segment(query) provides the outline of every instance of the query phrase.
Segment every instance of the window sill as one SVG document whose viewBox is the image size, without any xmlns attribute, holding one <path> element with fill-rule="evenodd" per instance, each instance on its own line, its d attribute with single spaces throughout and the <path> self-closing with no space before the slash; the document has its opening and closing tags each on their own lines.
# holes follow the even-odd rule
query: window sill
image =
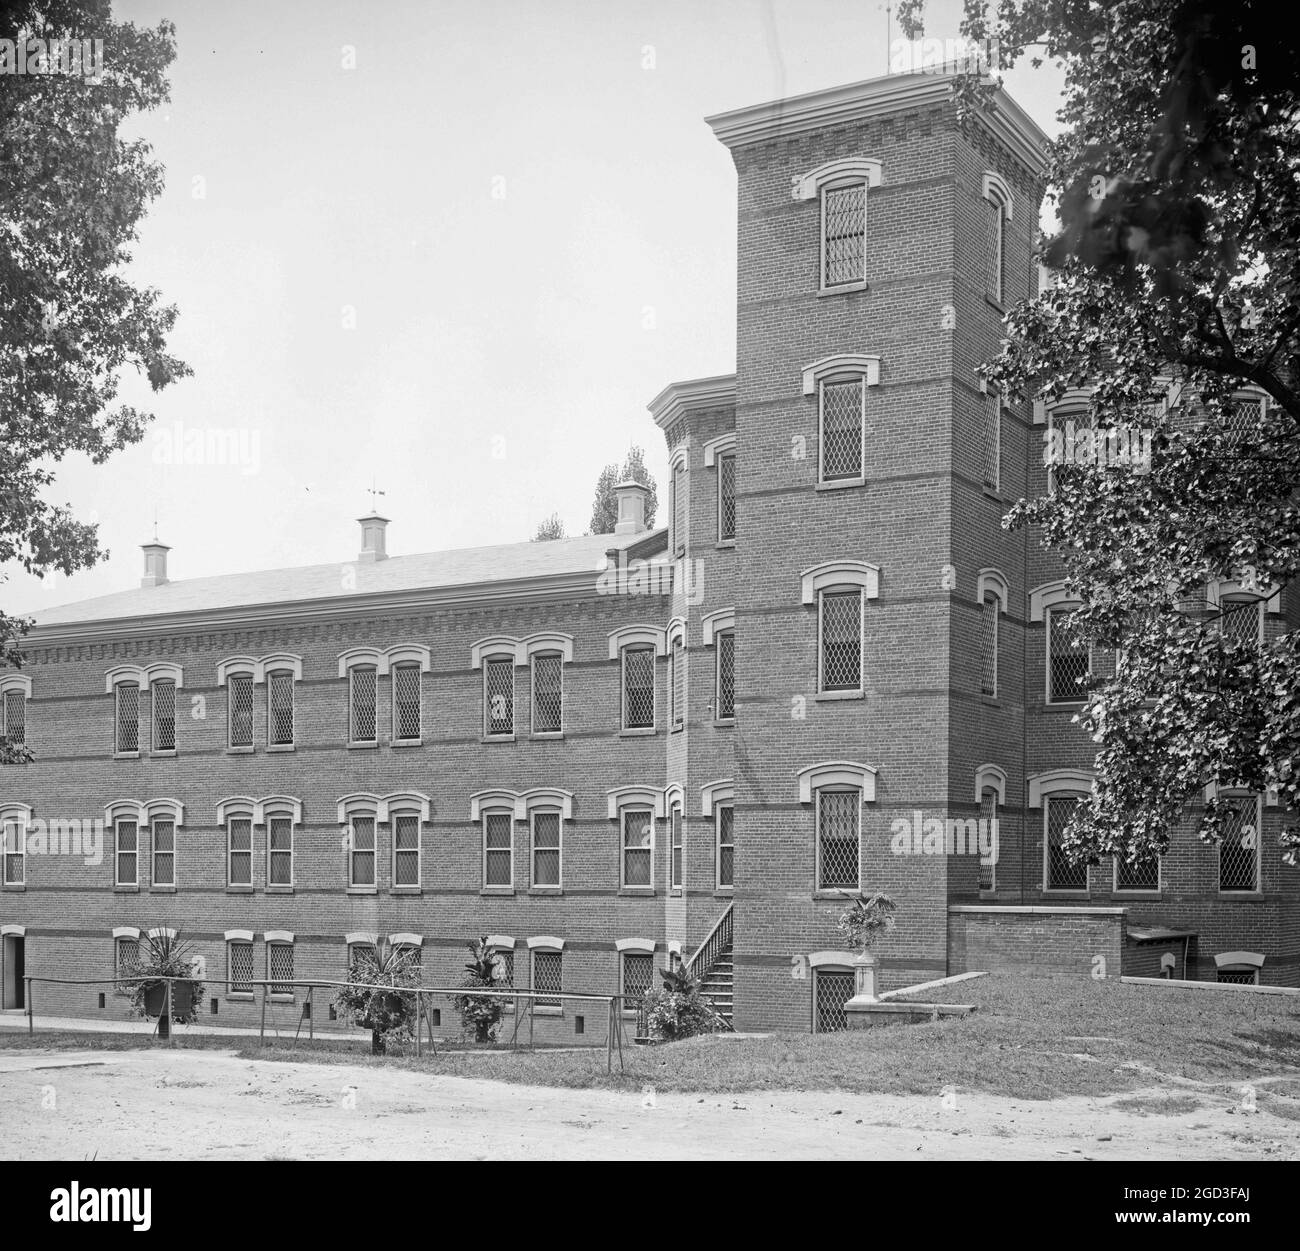
<svg viewBox="0 0 1300 1251">
<path fill-rule="evenodd" d="M 995 695 L 991 695 L 981 692 L 981 700 L 982 704 L 992 707 L 1002 707 L 1002 701 Z"/>
<path fill-rule="evenodd" d="M 226 993 L 224 997 L 227 1001 L 244 1002 L 251 1002 L 255 1000 L 255 996 L 253 992 L 235 992 L 231 991 Z"/>
<path fill-rule="evenodd" d="M 1129 900 L 1148 901 L 1159 900 L 1162 896 L 1162 890 L 1129 890 L 1113 888 L 1110 893 L 1115 900 Z"/>
<path fill-rule="evenodd" d="M 863 487 L 868 483 L 864 476 L 848 479 L 823 480 L 816 483 L 815 490 L 821 492 Z"/>
<path fill-rule="evenodd" d="M 998 488 L 993 488 L 983 484 L 982 489 L 982 494 L 986 497 L 991 499 L 1000 505 L 1006 506 L 1007 500 Z"/>
<path fill-rule="evenodd" d="M 653 898 L 656 893 L 655 888 L 651 887 L 621 887 L 617 893 L 619 897 Z"/>
<path fill-rule="evenodd" d="M 672 734 L 681 733 L 685 728 L 685 723 L 679 723 L 671 726 L 670 733 Z"/>
<path fill-rule="evenodd" d="M 228 884 L 225 889 L 225 893 L 230 894 L 253 894 L 254 888 L 251 884 L 247 885 L 239 884 Z"/>
<path fill-rule="evenodd" d="M 270 993 L 267 998 L 274 1003 L 293 1003 L 295 1000 L 295 995 L 291 993 Z"/>
<path fill-rule="evenodd" d="M 541 1006 L 536 1006 L 533 1010 L 534 1014 L 538 1016 L 543 1016 L 562 1017 L 564 1012 L 563 1007 Z"/>
<path fill-rule="evenodd" d="M 814 900 L 830 900 L 843 902 L 844 898 L 843 892 L 848 891 L 853 892 L 861 890 L 860 885 L 856 885 L 828 888 L 824 887 L 814 889 L 812 896 Z"/>
<path fill-rule="evenodd" d="M 265 750 L 269 753 L 293 753 L 296 749 L 296 744 L 268 744 Z"/>
<path fill-rule="evenodd" d="M 713 898 L 734 898 L 734 887 L 717 887 L 713 893 Z"/>
<path fill-rule="evenodd" d="M 514 887 L 482 887 L 479 892 L 480 896 L 513 897 L 516 893 Z"/>
<path fill-rule="evenodd" d="M 377 750 L 379 746 L 378 740 L 372 741 L 349 741 L 346 745 L 346 750 Z"/>
<path fill-rule="evenodd" d="M 130 894 L 139 893 L 140 889 L 139 884 L 119 884 L 114 885 L 113 889 L 114 893 L 126 893 Z"/>
<path fill-rule="evenodd" d="M 164 759 L 177 757 L 177 751 L 174 749 L 162 749 L 149 752 L 152 759 Z"/>
<path fill-rule="evenodd" d="M 516 736 L 513 732 L 509 734 L 487 735 L 482 735 L 480 739 L 481 743 L 487 744 L 494 743 L 514 743 L 516 740 Z"/>
<path fill-rule="evenodd" d="M 177 889 L 175 885 L 153 885 L 148 888 L 150 893 L 169 894 L 175 894 Z"/>
<path fill-rule="evenodd" d="M 992 294 L 985 292 L 984 297 L 985 302 L 1002 316 L 1006 314 L 1006 306 Z"/>
<path fill-rule="evenodd" d="M 832 702 L 848 700 L 861 700 L 865 698 L 865 692 L 859 690 L 855 691 L 826 691 L 817 693 L 814 697 L 815 702 Z"/>
<path fill-rule="evenodd" d="M 1263 902 L 1267 898 L 1264 891 L 1227 891 L 1219 890 L 1216 895 L 1219 900 L 1227 902 Z"/>
<path fill-rule="evenodd" d="M 24 892 L 26 889 L 26 883 L 4 883 L 0 888 L 0 890 L 12 892 Z"/>
<path fill-rule="evenodd" d="M 353 885 L 347 887 L 345 893 L 349 895 L 374 895 L 378 893 L 378 888 L 374 885 L 363 885 L 359 886 Z"/>
<path fill-rule="evenodd" d="M 253 754 L 255 748 L 251 746 L 226 747 L 225 754 L 230 755 L 240 755 Z"/>
<path fill-rule="evenodd" d="M 1042 710 L 1046 712 L 1077 712 L 1085 706 L 1086 700 L 1076 701 L 1043 701 Z"/>
<path fill-rule="evenodd" d="M 646 727 L 642 728 L 625 728 L 620 731 L 618 736 L 622 738 L 643 737 L 653 736 L 657 734 L 657 729 L 653 727 Z"/>
<path fill-rule="evenodd" d="M 680 886 L 672 886 L 669 890 L 670 897 L 675 898 L 681 898 L 684 894 L 684 889 Z"/>
<path fill-rule="evenodd" d="M 528 888 L 527 893 L 532 896 L 562 896 L 564 892 L 562 886 L 533 886 Z"/>
<path fill-rule="evenodd" d="M 291 885 L 287 886 L 283 885 L 269 885 L 264 888 L 266 894 L 288 895 L 294 893 L 295 887 Z"/>
<path fill-rule="evenodd" d="M 113 752 L 113 760 L 138 760 L 141 754 L 137 751 L 131 752 Z"/>
<path fill-rule="evenodd" d="M 1042 892 L 1045 896 L 1075 900 L 1089 900 L 1091 891 L 1083 888 L 1056 888 L 1044 887 Z"/>
<path fill-rule="evenodd" d="M 422 739 L 395 739 L 390 742 L 390 746 L 395 749 L 402 748 L 414 748 L 421 747 L 423 743 Z"/>
<path fill-rule="evenodd" d="M 736 539 L 728 539 L 726 540 L 719 540 L 715 545 L 715 550 L 735 550 L 736 546 Z"/>
<path fill-rule="evenodd" d="M 735 718 L 714 719 L 712 725 L 717 728 L 734 728 L 735 724 Z"/>
<path fill-rule="evenodd" d="M 390 894 L 395 895 L 418 896 L 423 893 L 421 886 L 404 885 L 402 886 L 394 886 L 390 888 Z"/>
<path fill-rule="evenodd" d="M 531 733 L 530 738 L 534 740 L 551 741 L 562 741 L 565 736 L 563 730 L 559 731 L 536 731 Z"/>
<path fill-rule="evenodd" d="M 818 298 L 829 297 L 844 294 L 863 292 L 869 290 L 869 283 L 865 279 L 854 282 L 830 287 L 821 287 L 816 293 Z"/>
</svg>

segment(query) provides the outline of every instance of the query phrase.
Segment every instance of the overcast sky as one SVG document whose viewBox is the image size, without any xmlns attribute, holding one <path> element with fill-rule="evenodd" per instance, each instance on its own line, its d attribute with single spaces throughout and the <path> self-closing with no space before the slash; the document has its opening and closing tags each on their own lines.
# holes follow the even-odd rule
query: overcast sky
<svg viewBox="0 0 1300 1251">
<path fill-rule="evenodd" d="M 32 610 L 136 586 L 156 509 L 173 579 L 353 558 L 376 480 L 392 555 L 529 539 L 541 518 L 557 510 L 571 535 L 585 532 L 598 470 L 639 442 L 661 484 L 666 480 L 666 449 L 645 405 L 667 382 L 735 370 L 735 177 L 730 155 L 701 120 L 708 114 L 877 76 L 887 70 L 886 13 L 875 0 L 274 0 L 117 2 L 114 13 L 146 26 L 168 17 L 178 28 L 170 107 L 135 122 L 167 169 L 166 189 L 144 221 L 132 268 L 136 282 L 158 287 L 181 311 L 171 347 L 195 372 L 157 397 L 131 384 L 122 394 L 156 414 L 145 441 L 100 466 L 69 458 L 48 497 L 97 522 L 112 558 L 90 572 L 38 581 L 13 568 L 0 600 L 7 612 Z M 1023 67 L 1005 79 L 1011 94 L 1052 134 L 1061 75 Z M 212 431 L 228 431 L 238 464 L 175 463 Z M 955 36 L 960 3 L 930 0 L 927 34 Z"/>
</svg>

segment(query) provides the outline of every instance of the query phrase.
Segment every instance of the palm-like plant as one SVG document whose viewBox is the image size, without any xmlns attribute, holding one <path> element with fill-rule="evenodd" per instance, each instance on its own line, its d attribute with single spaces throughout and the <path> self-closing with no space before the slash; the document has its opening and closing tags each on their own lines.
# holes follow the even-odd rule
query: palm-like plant
<svg viewBox="0 0 1300 1251">
<path fill-rule="evenodd" d="M 142 936 L 135 957 L 125 963 L 121 972 L 124 977 L 137 980 L 124 981 L 118 985 L 129 997 L 132 1008 L 142 1016 L 158 1016 L 158 1038 L 169 1038 L 171 1022 L 192 1023 L 203 994 L 203 983 L 194 976 L 199 960 L 191 943 L 165 928 L 154 928 Z M 170 1018 L 166 1010 L 166 986 L 168 979 L 187 979 L 172 982 L 172 1001 Z"/>
<path fill-rule="evenodd" d="M 475 1042 L 485 1043 L 493 1041 L 504 1012 L 504 1000 L 496 996 L 457 995 L 451 1000 L 460 1017 L 465 1033 L 473 1032 Z M 472 960 L 464 966 L 468 976 L 460 984 L 466 988 L 500 988 L 499 963 L 486 935 L 466 944 Z"/>
<path fill-rule="evenodd" d="M 415 948 L 395 947 L 383 940 L 379 948 L 361 948 L 349 971 L 348 984 L 337 992 L 334 1004 L 371 1031 L 372 1055 L 386 1054 L 388 1041 L 406 1040 L 411 1034 L 416 1012 L 416 997 L 407 989 L 420 987 L 422 980 L 422 971 Z"/>
</svg>

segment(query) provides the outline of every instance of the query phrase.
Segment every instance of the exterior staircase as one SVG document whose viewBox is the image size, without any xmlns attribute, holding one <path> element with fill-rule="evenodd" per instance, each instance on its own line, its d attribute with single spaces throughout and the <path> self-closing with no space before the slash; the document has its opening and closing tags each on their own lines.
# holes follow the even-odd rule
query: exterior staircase
<svg viewBox="0 0 1300 1251">
<path fill-rule="evenodd" d="M 700 978 L 704 997 L 709 999 L 724 1021 L 728 1031 L 733 1030 L 733 938 L 732 921 L 733 905 L 729 905 L 711 931 L 685 965 L 686 970 Z"/>
</svg>

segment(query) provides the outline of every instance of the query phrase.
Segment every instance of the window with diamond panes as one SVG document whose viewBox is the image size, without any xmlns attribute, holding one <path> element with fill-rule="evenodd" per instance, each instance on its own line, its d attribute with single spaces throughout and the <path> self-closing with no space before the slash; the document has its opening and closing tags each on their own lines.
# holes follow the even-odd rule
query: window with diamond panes
<svg viewBox="0 0 1300 1251">
<path fill-rule="evenodd" d="M 1258 806 L 1254 797 L 1240 796 L 1220 800 L 1226 817 L 1223 827 L 1223 838 L 1219 845 L 1219 891 L 1224 892 L 1255 892 L 1258 888 L 1258 876 L 1260 836 L 1258 816 Z"/>
<path fill-rule="evenodd" d="M 393 739 L 399 742 L 414 742 L 420 740 L 422 734 L 421 715 L 421 687 L 422 671 L 419 664 L 399 664 L 392 671 L 393 721 Z"/>
<path fill-rule="evenodd" d="M 176 750 L 176 690 L 175 683 L 171 681 L 157 681 L 151 687 L 152 705 L 152 750 L 159 752 Z"/>
<path fill-rule="evenodd" d="M 561 814 L 557 812 L 534 812 L 532 816 L 533 859 L 532 872 L 532 885 L 539 887 L 559 887 L 561 883 Z"/>
<path fill-rule="evenodd" d="M 509 812 L 491 812 L 484 815 L 484 885 L 488 887 L 509 887 L 513 885 L 512 842 L 513 834 L 513 815 Z"/>
<path fill-rule="evenodd" d="M 1263 415 L 1264 402 L 1261 398 L 1236 400 L 1232 403 L 1230 414 L 1222 419 L 1228 443 L 1234 446 L 1248 441 L 1256 430 Z"/>
<path fill-rule="evenodd" d="M 997 829 L 998 798 L 997 792 L 991 789 L 986 789 L 982 792 L 980 815 L 985 824 L 984 828 L 990 831 Z M 979 854 L 978 885 L 981 892 L 993 892 L 996 886 L 996 861 L 993 857 Z M 999 849 L 999 841 L 989 834 L 989 844 L 996 853 Z"/>
<path fill-rule="evenodd" d="M 377 671 L 374 667 L 352 668 L 349 673 L 350 721 L 350 741 L 358 743 L 377 742 Z"/>
<path fill-rule="evenodd" d="M 735 684 L 734 679 L 734 659 L 735 637 L 732 630 L 716 634 L 716 717 L 720 720 L 731 720 L 735 718 L 734 701 Z"/>
<path fill-rule="evenodd" d="M 370 943 L 354 943 L 348 945 L 347 951 L 348 957 L 347 967 L 350 973 L 358 968 L 363 958 L 375 959 L 375 948 Z"/>
<path fill-rule="evenodd" d="M 295 992 L 292 983 L 294 976 L 294 947 L 286 943 L 272 943 L 267 946 L 269 993 L 275 995 L 291 995 Z"/>
<path fill-rule="evenodd" d="M 376 819 L 372 816 L 355 816 L 350 821 L 349 885 L 367 887 L 376 885 Z"/>
<path fill-rule="evenodd" d="M 984 440 L 983 486 L 993 491 L 998 490 L 1000 482 L 1000 444 L 1002 405 L 1000 398 L 994 395 L 987 395 L 982 398 L 985 425 Z"/>
<path fill-rule="evenodd" d="M 848 381 L 821 383 L 821 475 L 823 481 L 854 479 L 863 476 L 863 431 L 866 379 L 859 378 Z"/>
<path fill-rule="evenodd" d="M 494 979 L 499 987 L 503 989 L 514 987 L 514 949 L 501 947 L 494 950 Z M 507 1011 L 513 1011 L 513 1003 L 506 1007 Z M 497 977 L 495 973 L 498 968 L 501 976 Z"/>
<path fill-rule="evenodd" d="M 994 199 L 985 199 L 985 218 L 986 240 L 985 244 L 986 270 L 986 292 L 1001 304 L 1003 297 L 1005 270 L 1004 254 L 1006 221 L 1004 207 Z"/>
<path fill-rule="evenodd" d="M 563 953 L 558 951 L 539 951 L 533 951 L 533 989 L 538 992 L 560 993 L 563 989 L 562 978 Z M 557 998 L 539 997 L 535 1000 L 535 1007 L 561 1008 L 561 1000 Z"/>
<path fill-rule="evenodd" d="M 1151 856 L 1132 862 L 1122 857 L 1115 857 L 1115 892 L 1151 892 L 1158 891 L 1160 886 L 1159 867 L 1159 857 Z"/>
<path fill-rule="evenodd" d="M 1090 652 L 1086 642 L 1078 641 L 1068 627 L 1072 610 L 1047 609 L 1048 665 L 1048 700 L 1055 703 L 1081 701 L 1086 697 L 1086 684 L 1090 674 Z"/>
<path fill-rule="evenodd" d="M 25 827 L 17 822 L 6 822 L 1 832 L 3 836 L 3 881 L 5 885 L 22 885 L 25 881 Z"/>
<path fill-rule="evenodd" d="M 1258 981 L 1258 971 L 1253 969 L 1249 970 L 1239 970 L 1223 968 L 1216 971 L 1216 980 L 1220 984 L 1256 985 Z"/>
<path fill-rule="evenodd" d="M 1076 796 L 1050 797 L 1045 800 L 1046 890 L 1086 890 L 1088 885 L 1088 869 L 1085 863 L 1073 864 L 1067 856 L 1062 844 L 1063 834 L 1079 800 Z"/>
<path fill-rule="evenodd" d="M 862 590 L 821 593 L 821 691 L 855 691 L 861 689 Z"/>
<path fill-rule="evenodd" d="M 674 555 L 684 554 L 686 543 L 686 516 L 685 469 L 679 465 L 673 469 L 672 480 L 673 520 L 672 535 Z"/>
<path fill-rule="evenodd" d="M 653 977 L 653 957 L 650 953 L 634 952 L 623 952 L 622 957 L 622 967 L 623 995 L 640 999 L 650 990 Z M 624 1001 L 624 1010 L 636 1011 L 636 1006 L 634 1002 Z"/>
<path fill-rule="evenodd" d="M 136 685 L 120 684 L 115 687 L 115 752 L 122 753 L 138 752 L 139 748 L 139 689 Z"/>
<path fill-rule="evenodd" d="M 228 963 L 229 993 L 248 994 L 253 993 L 254 964 L 252 943 L 239 941 L 228 944 Z"/>
<path fill-rule="evenodd" d="M 251 817 L 230 817 L 228 824 L 228 883 L 233 886 L 252 886 L 252 824 Z"/>
<path fill-rule="evenodd" d="M 650 647 L 630 647 L 623 649 L 624 727 L 629 729 L 654 727 L 655 651 Z"/>
<path fill-rule="evenodd" d="M 652 885 L 652 866 L 653 818 L 649 809 L 624 809 L 622 817 L 623 861 L 623 887 L 648 887 Z"/>
<path fill-rule="evenodd" d="M 117 976 L 121 978 L 128 978 L 134 975 L 133 971 L 137 962 L 139 950 L 139 939 L 124 937 L 120 937 L 115 940 L 115 964 Z M 125 985 L 119 988 L 123 993 L 129 993 L 130 985 Z"/>
<path fill-rule="evenodd" d="M 253 747 L 253 679 L 251 675 L 238 674 L 228 677 L 228 719 L 229 747 Z"/>
<path fill-rule="evenodd" d="M 981 605 L 980 627 L 980 649 L 981 693 L 992 698 L 997 696 L 998 642 L 1000 600 L 995 594 L 986 593 Z"/>
<path fill-rule="evenodd" d="M 679 889 L 683 886 L 684 856 L 683 833 L 683 821 L 681 808 L 675 805 L 670 812 L 670 835 L 671 839 L 670 854 L 671 887 Z"/>
<path fill-rule="evenodd" d="M 137 822 L 122 820 L 116 823 L 116 882 L 120 885 L 138 885 L 138 874 L 139 832 Z"/>
<path fill-rule="evenodd" d="M 735 461 L 734 455 L 724 455 L 717 458 L 717 475 L 719 499 L 718 532 L 719 542 L 728 542 L 734 540 L 736 536 Z"/>
<path fill-rule="evenodd" d="M 485 732 L 489 736 L 514 734 L 514 663 L 512 658 L 494 658 L 486 661 L 484 667 Z"/>
<path fill-rule="evenodd" d="M 563 658 L 558 652 L 533 655 L 531 664 L 533 692 L 533 733 L 558 733 L 562 731 L 563 691 Z"/>
<path fill-rule="evenodd" d="M 152 882 L 155 887 L 175 886 L 175 823 L 172 819 L 158 818 L 152 822 L 152 845 L 153 861 Z"/>
<path fill-rule="evenodd" d="M 675 640 L 672 647 L 670 661 L 671 666 L 672 724 L 674 728 L 680 728 L 684 725 L 686 697 L 686 679 L 684 659 L 684 646 L 680 640 Z"/>
<path fill-rule="evenodd" d="M 861 792 L 857 790 L 837 791 L 817 791 L 818 861 L 817 889 L 857 888 L 859 879 Z"/>
<path fill-rule="evenodd" d="M 293 882 L 293 822 L 290 816 L 270 816 L 267 823 L 268 839 L 268 886 L 289 887 Z"/>
<path fill-rule="evenodd" d="M 854 996 L 854 973 L 819 969 L 814 971 L 815 1020 L 817 1033 L 836 1032 L 848 1029 L 848 1020 L 845 1004 Z"/>
<path fill-rule="evenodd" d="M 717 832 L 717 887 L 722 888 L 734 888 L 734 808 L 730 805 L 719 805 L 716 810 Z"/>
<path fill-rule="evenodd" d="M 1252 597 L 1225 596 L 1220 604 L 1219 628 L 1223 636 L 1248 645 L 1258 645 L 1262 632 L 1264 605 L 1262 600 Z"/>
<path fill-rule="evenodd" d="M 412 812 L 394 815 L 393 822 L 394 853 L 393 886 L 398 887 L 420 887 L 420 818 Z"/>
<path fill-rule="evenodd" d="M 865 218 L 867 187 L 865 181 L 848 186 L 828 189 L 822 193 L 823 219 L 823 286 L 827 288 L 865 281 Z"/>
<path fill-rule="evenodd" d="M 25 723 L 26 697 L 23 691 L 13 690 L 4 692 L 3 705 L 0 709 L 2 723 L 0 730 L 8 741 L 13 744 L 21 744 L 25 742 Z"/>
<path fill-rule="evenodd" d="M 267 679 L 268 702 L 269 741 L 273 746 L 293 746 L 295 734 L 294 684 L 295 680 L 293 672 L 272 672 Z"/>
</svg>

